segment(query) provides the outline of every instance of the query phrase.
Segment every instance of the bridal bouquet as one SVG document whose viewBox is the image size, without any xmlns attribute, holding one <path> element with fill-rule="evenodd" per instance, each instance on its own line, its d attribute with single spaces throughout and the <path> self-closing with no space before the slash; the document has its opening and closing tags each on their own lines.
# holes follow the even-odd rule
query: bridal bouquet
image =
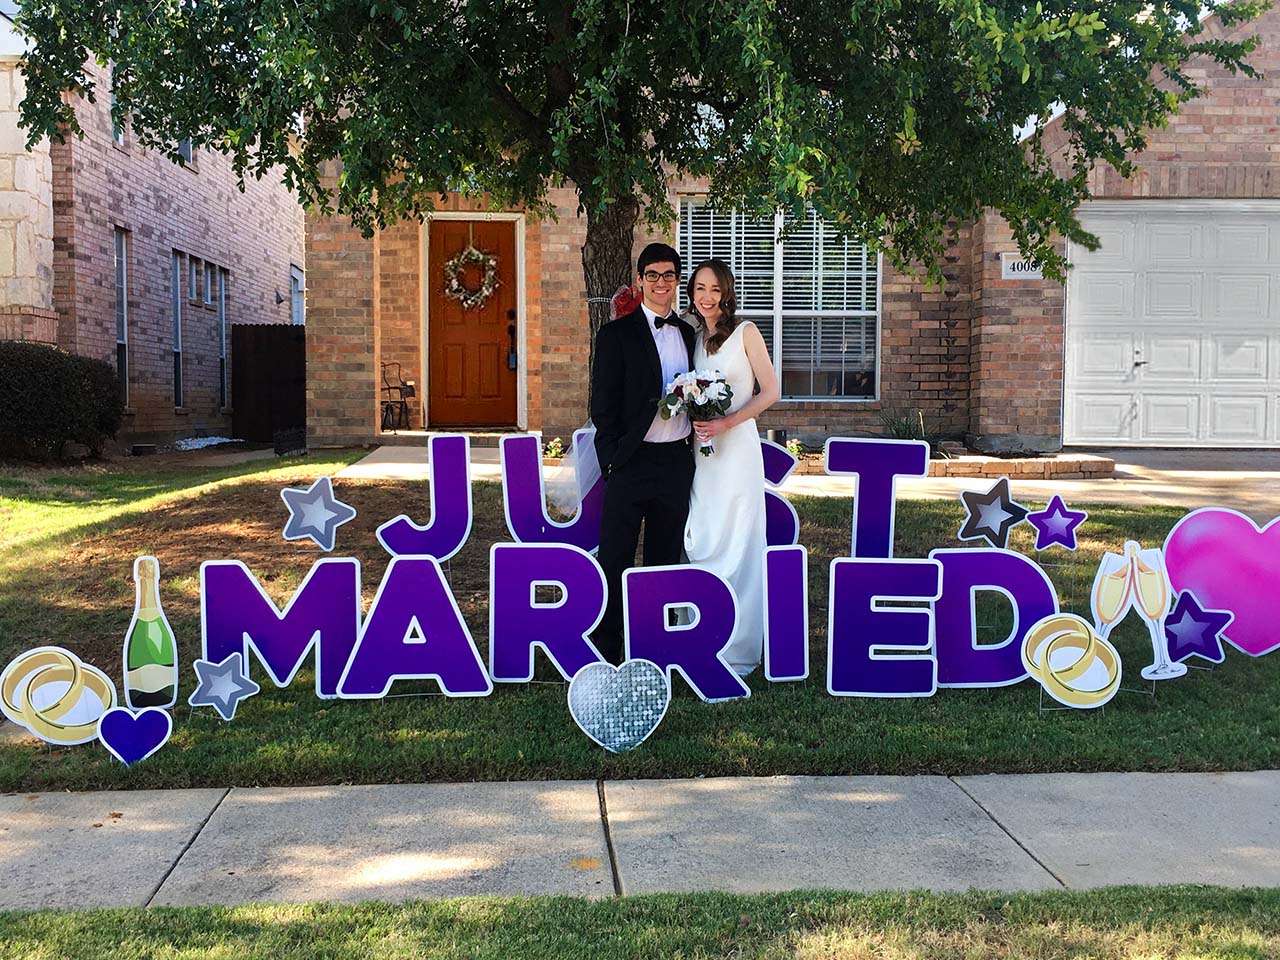
<svg viewBox="0 0 1280 960">
<path fill-rule="evenodd" d="M 732 389 L 719 371 L 693 371 L 677 376 L 666 388 L 665 395 L 659 403 L 659 413 L 665 421 L 684 412 L 692 423 L 720 419 L 728 413 L 733 396 Z M 702 456 L 708 456 L 715 450 L 709 442 L 698 447 Z"/>
</svg>

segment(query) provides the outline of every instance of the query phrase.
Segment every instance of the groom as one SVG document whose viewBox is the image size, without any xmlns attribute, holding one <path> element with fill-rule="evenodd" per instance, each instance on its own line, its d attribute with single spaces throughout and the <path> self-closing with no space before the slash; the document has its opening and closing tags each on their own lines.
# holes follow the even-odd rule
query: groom
<svg viewBox="0 0 1280 960">
<path fill-rule="evenodd" d="M 606 578 L 608 600 L 604 616 L 593 638 L 601 654 L 615 665 L 623 658 L 622 573 L 633 565 L 642 524 L 644 528 L 643 566 L 677 564 L 680 560 L 694 468 L 689 439 L 691 428 L 684 413 L 665 421 L 656 412 L 667 383 L 691 369 L 695 331 L 671 312 L 682 269 L 680 254 L 665 243 L 651 243 L 642 250 L 637 263 L 637 283 L 643 300 L 640 307 L 601 328 L 597 335 L 589 412 L 596 428 L 595 449 L 606 482 L 598 559 Z"/>
</svg>

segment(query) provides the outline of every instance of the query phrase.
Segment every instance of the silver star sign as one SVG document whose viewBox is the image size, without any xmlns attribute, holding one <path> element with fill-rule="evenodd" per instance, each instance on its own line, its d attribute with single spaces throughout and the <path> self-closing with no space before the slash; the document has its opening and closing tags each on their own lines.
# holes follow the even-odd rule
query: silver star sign
<svg viewBox="0 0 1280 960">
<path fill-rule="evenodd" d="M 291 513 L 283 532 L 284 540 L 311 539 L 325 552 L 334 550 L 337 528 L 355 517 L 358 511 L 335 498 L 330 477 L 324 476 L 315 481 L 309 488 L 286 488 L 281 491 L 281 497 Z"/>
<path fill-rule="evenodd" d="M 192 707 L 209 706 L 217 710 L 223 720 L 233 721 L 239 702 L 260 692 L 260 686 L 245 676 L 241 652 L 231 654 L 219 663 L 201 659 L 194 662 L 194 667 L 200 682 L 187 701 Z"/>
</svg>

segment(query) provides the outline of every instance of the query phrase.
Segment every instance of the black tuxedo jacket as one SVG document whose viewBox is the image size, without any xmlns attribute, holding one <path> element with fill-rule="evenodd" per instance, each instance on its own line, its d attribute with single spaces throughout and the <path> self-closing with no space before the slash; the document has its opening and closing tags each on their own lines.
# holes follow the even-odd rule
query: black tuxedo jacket
<svg viewBox="0 0 1280 960">
<path fill-rule="evenodd" d="M 590 415 L 596 429 L 595 446 L 602 473 L 607 477 L 610 471 L 623 465 L 636 451 L 652 423 L 665 388 L 657 346 L 649 327 L 649 320 L 641 306 L 634 311 L 603 326 L 597 334 L 591 386 Z M 681 320 L 676 320 L 677 327 L 683 338 L 688 353 L 691 370 L 695 334 L 693 327 Z"/>
</svg>

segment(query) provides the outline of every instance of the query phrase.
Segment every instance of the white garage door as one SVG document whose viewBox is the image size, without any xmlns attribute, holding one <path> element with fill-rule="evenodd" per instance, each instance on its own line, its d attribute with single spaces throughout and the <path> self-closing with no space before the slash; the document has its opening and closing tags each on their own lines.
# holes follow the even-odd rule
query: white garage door
<svg viewBox="0 0 1280 960">
<path fill-rule="evenodd" d="M 1133 201 L 1097 203 L 1082 208 L 1082 224 L 1103 243 L 1094 253 L 1072 244 L 1067 296 L 1064 437 L 1065 443 L 1167 446 L 1280 446 L 1280 202 L 1203 202 Z"/>
</svg>

